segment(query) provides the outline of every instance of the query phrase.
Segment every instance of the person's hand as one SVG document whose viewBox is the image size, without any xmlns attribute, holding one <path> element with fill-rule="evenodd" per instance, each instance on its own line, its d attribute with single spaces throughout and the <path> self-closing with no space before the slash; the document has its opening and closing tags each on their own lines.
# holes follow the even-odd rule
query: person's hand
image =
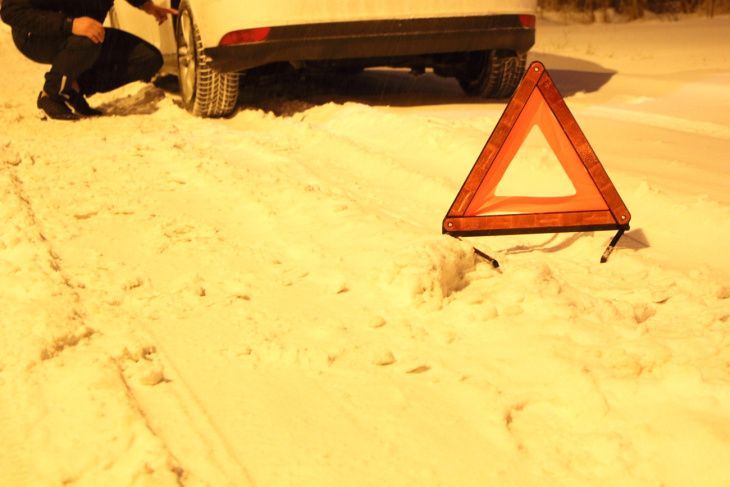
<svg viewBox="0 0 730 487">
<path fill-rule="evenodd" d="M 72 34 L 88 38 L 93 42 L 98 44 L 103 42 L 105 37 L 105 30 L 103 24 L 92 18 L 88 17 L 77 17 L 79 18 L 74 18 L 72 26 Z"/>
<path fill-rule="evenodd" d="M 153 16 L 159 24 L 161 24 L 166 21 L 168 15 L 177 15 L 178 13 L 177 9 L 167 8 L 155 5 L 152 1 L 147 1 L 142 5 L 141 9 L 148 14 Z"/>
</svg>

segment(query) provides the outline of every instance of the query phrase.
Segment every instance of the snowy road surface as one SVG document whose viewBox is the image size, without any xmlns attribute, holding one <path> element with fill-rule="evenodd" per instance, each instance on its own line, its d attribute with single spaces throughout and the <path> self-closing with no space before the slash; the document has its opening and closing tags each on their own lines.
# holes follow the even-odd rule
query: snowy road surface
<svg viewBox="0 0 730 487">
<path fill-rule="evenodd" d="M 580 26 L 541 19 L 532 58 L 543 61 L 632 214 L 632 226 L 606 265 L 597 263 L 612 232 L 485 237 L 462 243 L 440 234 L 441 221 L 506 105 L 465 98 L 454 81 L 387 70 L 246 89 L 238 113 L 226 120 L 195 119 L 182 110 L 175 94 L 140 83 L 89 100 L 109 116 L 75 123 L 41 122 L 33 114 L 44 69 L 16 53 L 6 26 L 0 27 L 0 59 L 5 73 L 0 100 L 0 435 L 0 485 L 7 486 L 342 486 L 725 486 L 730 484 L 730 200 L 730 16 Z M 514 168 L 516 177 L 538 192 L 552 157 L 540 148 L 524 148 L 531 163 Z M 491 254 L 503 265 L 498 271 L 474 255 L 471 244 Z"/>
</svg>

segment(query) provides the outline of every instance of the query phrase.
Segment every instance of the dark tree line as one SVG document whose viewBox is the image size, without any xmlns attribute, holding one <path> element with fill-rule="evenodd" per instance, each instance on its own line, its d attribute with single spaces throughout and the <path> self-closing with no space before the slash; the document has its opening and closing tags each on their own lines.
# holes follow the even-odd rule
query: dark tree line
<svg viewBox="0 0 730 487">
<path fill-rule="evenodd" d="M 659 15 L 670 16 L 699 13 L 706 14 L 711 17 L 718 13 L 730 11 L 730 0 L 538 0 L 538 7 L 545 11 L 554 11 L 578 13 L 582 14 L 590 21 L 607 21 L 615 15 L 626 20 L 632 20 L 641 18 L 648 12 Z"/>
</svg>

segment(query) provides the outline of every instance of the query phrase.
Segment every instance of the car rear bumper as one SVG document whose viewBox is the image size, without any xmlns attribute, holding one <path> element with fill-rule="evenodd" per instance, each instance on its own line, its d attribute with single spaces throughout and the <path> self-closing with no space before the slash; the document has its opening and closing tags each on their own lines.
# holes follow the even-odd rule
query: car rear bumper
<svg viewBox="0 0 730 487">
<path fill-rule="evenodd" d="M 275 62 L 310 61 L 378 58 L 382 59 L 442 53 L 465 52 L 498 49 L 507 49 L 525 53 L 534 45 L 536 30 L 532 27 L 523 27 L 518 15 L 488 16 L 331 23 L 273 27 L 265 41 L 248 44 L 209 48 L 204 51 L 214 69 L 223 72 L 241 71 Z"/>
</svg>

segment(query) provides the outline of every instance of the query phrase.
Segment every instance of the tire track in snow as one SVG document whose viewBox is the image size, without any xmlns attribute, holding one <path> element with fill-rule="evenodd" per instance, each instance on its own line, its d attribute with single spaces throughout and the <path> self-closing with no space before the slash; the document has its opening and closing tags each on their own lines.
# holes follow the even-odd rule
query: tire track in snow
<svg viewBox="0 0 730 487">
<path fill-rule="evenodd" d="M 730 140 L 730 127 L 710 122 L 695 121 L 682 118 L 612 107 L 602 106 L 594 106 L 581 111 L 581 114 L 611 120 L 619 120 L 624 122 L 628 121 L 657 128 L 672 130 L 696 135 L 700 135 L 717 138 L 725 140 Z"/>
<path fill-rule="evenodd" d="M 33 461 L 38 445 L 33 442 L 34 423 L 30 419 L 29 408 L 34 409 L 38 406 L 27 401 L 32 398 L 32 379 L 30 370 L 40 362 L 58 352 L 63 346 L 63 335 L 69 336 L 68 321 L 63 319 L 56 309 L 74 305 L 68 299 L 68 292 L 54 274 L 52 267 L 56 263 L 51 251 L 37 227 L 34 214 L 23 192 L 21 182 L 9 164 L 0 164 L 0 192 L 2 231 L 0 243 L 0 288 L 0 307 L 4 314 L 0 331 L 0 436 L 3 442 L 3 451 L 0 457 L 0 485 L 18 487 L 40 485 L 42 479 Z"/>
<path fill-rule="evenodd" d="M 116 255 L 105 246 L 107 239 L 96 240 L 110 229 L 103 220 L 114 214 L 107 209 L 124 203 L 124 208 L 134 208 L 119 218 L 133 223 L 138 231 L 131 236 L 130 247 L 151 232 L 159 238 L 163 232 L 168 245 L 183 245 L 187 239 L 201 237 L 197 211 L 194 216 L 183 212 L 169 220 L 164 212 L 153 219 L 138 216 L 139 212 L 161 213 L 156 198 L 163 194 L 173 194 L 173 189 L 161 194 L 160 188 L 150 188 L 143 180 L 115 178 L 116 185 L 125 187 L 123 196 L 112 187 L 94 199 L 78 198 L 85 202 L 81 213 L 74 207 L 63 206 L 69 191 L 76 191 L 65 184 L 70 180 L 82 185 L 86 183 L 99 189 L 100 179 L 92 177 L 95 172 L 77 171 L 71 176 L 64 161 L 40 169 L 22 166 L 18 171 L 28 176 L 28 192 L 38 215 L 28 227 L 46 228 L 50 239 L 54 241 L 72 281 L 86 281 L 89 285 L 78 291 L 85 306 L 96 311 L 88 320 L 100 333 L 99 345 L 95 347 L 95 353 L 104 353 L 103 363 L 118 368 L 118 377 L 109 379 L 115 389 L 109 395 L 115 395 L 123 385 L 128 401 L 114 406 L 121 410 L 126 406 L 130 415 L 136 418 L 135 426 L 148 430 L 143 435 L 144 441 L 155 444 L 154 457 L 168 457 L 172 474 L 187 482 L 218 486 L 251 484 L 248 474 L 238 459 L 231 455 L 228 440 L 212 422 L 202 403 L 184 379 L 168 385 L 155 366 L 165 362 L 173 378 L 180 379 L 174 359 L 164 352 L 166 343 L 154 335 L 135 305 L 137 299 L 158 299 L 160 293 L 147 284 L 150 276 L 142 271 L 148 270 L 144 265 L 138 274 L 129 274 L 128 265 L 117 265 Z M 166 182 L 186 195 L 196 195 L 187 183 L 184 173 L 188 162 L 194 166 L 204 165 L 206 148 L 194 148 L 200 157 L 182 157 L 171 164 L 172 175 L 165 173 L 166 166 L 156 180 Z M 119 154 L 130 154 L 124 162 L 154 150 L 145 146 L 148 136 L 137 137 L 137 147 L 130 148 L 120 145 Z M 176 444 L 169 431 L 179 430 L 182 423 L 190 429 L 180 434 L 191 438 L 194 445 L 204 445 L 200 450 L 191 452 L 184 442 Z M 111 282 L 99 281 L 99 268 L 112 271 Z M 85 252 L 76 252 L 79 242 L 73 238 L 79 234 L 85 235 Z M 40 198 L 55 175 L 57 183 L 47 198 Z M 113 159 L 106 165 L 102 162 L 94 162 L 101 172 L 120 162 Z M 110 146 L 126 143 L 126 136 L 108 140 Z M 95 249 L 102 249 L 108 256 L 103 260 L 98 259 Z M 155 154 L 164 153 L 171 149 L 162 146 Z M 157 356 L 149 357 L 146 350 L 158 351 Z M 148 138 L 158 140 L 160 131 Z M 111 301 L 113 308 L 100 308 Z M 121 284 L 123 293 L 117 292 L 115 287 Z M 72 224 L 83 221 L 83 228 Z M 115 290 L 110 299 L 108 290 Z M 34 210 L 28 201 L 28 211 Z M 183 470 L 176 467 L 182 462 Z M 141 194 L 147 197 L 136 199 Z"/>
<path fill-rule="evenodd" d="M 4 164 L 0 169 L 0 199 L 2 203 L 2 236 L 0 242 L 0 285 L 3 291 L 0 302 L 4 301 L 5 321 L 2 331 L 4 335 L 1 345 L 3 363 L 21 368 L 32 366 L 43 360 L 51 358 L 70 346 L 74 346 L 82 339 L 91 335 L 92 331 L 85 326 L 79 306 L 79 297 L 60 267 L 60 260 L 43 234 L 31 204 L 24 191 L 23 183 L 13 169 Z M 18 317 L 25 312 L 30 312 L 35 319 L 22 321 Z"/>
<path fill-rule="evenodd" d="M 151 428 L 161 422 L 166 423 L 163 427 L 155 427 L 164 439 L 167 428 L 179 429 L 180 423 L 185 425 L 185 436 L 194 439 L 191 443 L 197 447 L 202 443 L 206 448 L 193 451 L 182 443 L 176 445 L 168 451 L 183 448 L 185 451 L 175 456 L 182 462 L 188 476 L 201 481 L 206 485 L 214 485 L 218 487 L 234 487 L 253 486 L 254 482 L 244 463 L 238 457 L 229 439 L 215 422 L 200 396 L 195 391 L 182 373 L 177 357 L 166 349 L 167 340 L 154 333 L 150 327 L 143 324 L 139 324 L 154 342 L 161 361 L 167 365 L 167 373 L 165 379 L 171 383 L 165 390 L 135 386 L 133 382 L 126 381 L 131 395 L 138 401 L 140 413 L 144 415 Z M 164 408 L 165 418 L 158 418 L 159 414 Z"/>
<path fill-rule="evenodd" d="M 118 485 L 119 478 L 138 475 L 156 479 L 157 485 L 179 485 L 180 472 L 174 459 L 149 427 L 129 394 L 114 361 L 100 348 L 93 345 L 95 331 L 86 325 L 80 295 L 62 266 L 63 262 L 44 233 L 42 216 L 37 215 L 33 202 L 33 192 L 27 188 L 17 169 L 0 161 L 0 218 L 2 229 L 0 236 L 0 306 L 4 315 L 0 333 L 0 436 L 3 440 L 3 452 L 0 456 L 0 485 L 14 487 L 63 484 L 78 481 L 98 480 L 99 472 L 106 471 L 108 485 Z M 124 470 L 129 459 L 141 469 L 137 472 L 129 471 L 112 480 L 113 472 Z M 73 450 L 69 462 L 58 461 L 59 452 Z M 128 429 L 121 435 L 108 435 L 122 423 Z"/>
<path fill-rule="evenodd" d="M 250 132 L 247 125 L 238 125 L 249 120 L 249 114 L 240 116 L 235 125 L 228 123 L 234 140 L 244 138 L 252 145 L 262 150 L 288 156 L 284 164 L 271 168 L 273 172 L 281 169 L 276 184 L 281 188 L 287 186 L 287 192 L 306 198 L 307 188 L 324 189 L 331 200 L 339 199 L 351 209 L 358 208 L 363 214 L 383 216 L 399 227 L 404 223 L 422 229 L 425 225 L 439 231 L 442 214 L 451 202 L 460 182 L 451 183 L 452 166 L 463 161 L 465 175 L 481 149 L 474 146 L 474 154 L 460 159 L 463 126 L 443 127 L 421 117 L 409 117 L 392 114 L 376 108 L 354 104 L 350 106 L 323 105 L 311 108 L 296 117 L 267 119 L 263 126 L 260 119 L 252 120 L 271 131 L 255 133 Z M 409 131 L 415 131 L 422 140 L 410 140 L 401 135 Z"/>
</svg>

